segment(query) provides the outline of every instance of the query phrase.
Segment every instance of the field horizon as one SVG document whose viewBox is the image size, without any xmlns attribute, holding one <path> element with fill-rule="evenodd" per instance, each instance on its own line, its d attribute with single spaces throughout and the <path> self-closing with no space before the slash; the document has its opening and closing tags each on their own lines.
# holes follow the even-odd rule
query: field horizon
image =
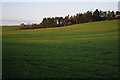
<svg viewBox="0 0 120 80">
<path fill-rule="evenodd" d="M 118 33 L 119 32 L 118 25 L 118 21 L 120 20 L 109 20 L 107 21 L 101 21 L 78 24 L 67 26 L 51 28 L 34 29 L 20 30 L 15 30 L 20 26 L 6 26 L 2 27 L 2 48 L 3 74 L 2 72 L 3 78 L 117 78 L 119 77 L 118 72 L 119 74 L 118 67 Z"/>
</svg>

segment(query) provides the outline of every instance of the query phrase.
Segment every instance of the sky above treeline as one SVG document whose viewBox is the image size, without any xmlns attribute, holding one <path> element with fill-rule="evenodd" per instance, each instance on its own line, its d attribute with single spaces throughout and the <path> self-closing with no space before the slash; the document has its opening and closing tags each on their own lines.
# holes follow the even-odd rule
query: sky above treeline
<svg viewBox="0 0 120 80">
<path fill-rule="evenodd" d="M 95 11 L 93 10 L 98 9 L 104 11 L 118 11 L 118 2 L 2 2 L 2 25 L 19 25 L 23 22 L 27 24 L 35 23 L 39 24 L 45 16 L 46 17 L 61 17 L 61 16 L 63 17 L 69 15 L 71 16 L 76 14 L 77 13 L 83 13 L 89 11 Z"/>
</svg>

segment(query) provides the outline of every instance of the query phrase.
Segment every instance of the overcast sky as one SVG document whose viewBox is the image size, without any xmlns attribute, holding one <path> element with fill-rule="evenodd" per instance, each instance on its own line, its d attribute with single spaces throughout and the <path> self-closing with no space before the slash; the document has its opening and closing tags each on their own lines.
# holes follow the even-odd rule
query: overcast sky
<svg viewBox="0 0 120 80">
<path fill-rule="evenodd" d="M 22 22 L 27 23 L 40 23 L 44 17 L 48 17 L 63 16 L 63 17 L 67 15 L 75 15 L 77 13 L 82 13 L 88 11 L 88 10 L 93 11 L 96 9 L 102 10 L 104 11 L 108 10 L 113 11 L 111 10 L 115 11 L 118 10 L 118 3 L 117 1 L 119 0 L 107 0 L 105 3 L 105 0 L 102 1 L 104 2 L 99 2 L 103 0 L 99 0 L 95 2 L 93 1 L 95 0 L 92 0 L 88 2 L 83 2 L 78 0 L 69 0 L 69 2 L 63 2 L 66 0 L 64 0 L 60 2 L 46 2 L 44 1 L 48 1 L 48 0 L 41 0 L 43 1 L 45 2 L 38 2 L 37 1 L 38 0 L 34 0 L 35 2 L 31 2 L 34 1 L 32 0 L 29 0 L 29 2 L 25 2 L 26 1 L 28 0 L 25 0 L 24 1 L 23 3 L 23 0 L 21 0 L 21 2 L 14 2 L 14 0 L 11 0 L 11 2 L 9 2 L 6 0 L 2 1 L 2 14 L 0 12 L 0 15 L 2 15 L 2 21 L 2 25 L 18 25 Z M 71 2 L 73 1 L 77 1 L 75 2 Z M 55 0 L 51 0 L 53 1 Z M 78 1 L 80 2 L 76 2 Z M 42 1 L 40 0 L 39 0 L 40 1 Z"/>
</svg>

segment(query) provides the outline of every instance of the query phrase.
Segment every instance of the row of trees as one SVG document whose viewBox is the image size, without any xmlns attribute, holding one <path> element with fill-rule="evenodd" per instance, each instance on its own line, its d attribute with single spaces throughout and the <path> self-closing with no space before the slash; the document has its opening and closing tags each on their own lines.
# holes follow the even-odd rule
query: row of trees
<svg viewBox="0 0 120 80">
<path fill-rule="evenodd" d="M 85 13 L 77 13 L 76 15 L 70 16 L 69 15 L 64 17 L 55 17 L 49 18 L 51 17 L 45 18 L 43 18 L 42 22 L 39 24 L 25 25 L 22 24 L 22 27 L 20 28 L 25 29 L 39 28 L 43 28 L 56 27 L 66 26 L 76 24 L 84 23 L 91 22 L 100 21 L 109 20 L 120 19 L 120 12 L 119 11 L 113 12 L 115 11 L 102 11 L 97 9 L 93 12 L 92 11 L 88 11 Z"/>
</svg>

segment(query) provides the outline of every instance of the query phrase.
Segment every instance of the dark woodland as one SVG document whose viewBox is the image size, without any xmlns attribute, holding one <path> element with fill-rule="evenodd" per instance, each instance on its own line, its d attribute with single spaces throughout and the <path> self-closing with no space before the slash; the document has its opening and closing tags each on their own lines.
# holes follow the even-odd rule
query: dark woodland
<svg viewBox="0 0 120 80">
<path fill-rule="evenodd" d="M 76 15 L 70 16 L 70 15 L 63 17 L 47 17 L 43 18 L 42 22 L 40 24 L 36 24 L 36 23 L 30 25 L 26 25 L 23 23 L 21 23 L 20 29 L 31 29 L 40 28 L 44 28 L 59 27 L 66 26 L 76 24 L 86 23 L 91 22 L 101 21 L 108 20 L 120 19 L 120 12 L 119 11 L 113 12 L 115 11 L 103 11 L 96 9 L 94 12 L 90 11 L 88 11 L 84 13 L 77 13 Z"/>
</svg>

